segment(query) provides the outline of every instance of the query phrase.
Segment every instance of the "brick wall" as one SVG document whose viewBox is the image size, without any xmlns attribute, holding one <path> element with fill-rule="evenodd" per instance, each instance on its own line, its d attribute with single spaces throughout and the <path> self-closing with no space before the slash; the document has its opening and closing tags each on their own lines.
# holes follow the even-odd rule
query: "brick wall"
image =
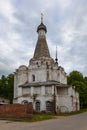
<svg viewBox="0 0 87 130">
<path fill-rule="evenodd" d="M 0 106 L 0 117 L 14 117 L 21 118 L 19 117 L 28 118 L 32 118 L 33 112 L 33 108 L 32 103 L 26 105 L 18 104 L 12 104 L 4 105 Z"/>
</svg>

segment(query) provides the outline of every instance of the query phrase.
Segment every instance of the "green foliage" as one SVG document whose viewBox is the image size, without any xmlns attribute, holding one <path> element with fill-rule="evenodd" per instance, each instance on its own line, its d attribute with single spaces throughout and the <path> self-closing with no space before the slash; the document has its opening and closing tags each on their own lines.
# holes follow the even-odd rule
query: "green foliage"
<svg viewBox="0 0 87 130">
<path fill-rule="evenodd" d="M 71 85 L 75 86 L 77 91 L 79 92 L 80 98 L 80 104 L 81 108 L 87 108 L 87 77 L 83 77 L 83 76 L 80 72 L 76 71 L 72 71 L 68 76 L 67 81 L 68 79 L 68 84 Z"/>
<path fill-rule="evenodd" d="M 68 84 L 73 85 L 71 84 L 75 81 L 82 81 L 83 83 L 84 78 L 83 80 L 83 76 L 80 72 L 76 71 L 72 71 L 69 75 L 67 81 L 68 79 Z"/>
<path fill-rule="evenodd" d="M 0 80 L 0 97 L 3 97 L 9 99 L 12 104 L 13 96 L 13 89 L 14 79 L 14 75 L 13 74 L 9 74 L 7 77 L 3 75 L 2 76 Z"/>
<path fill-rule="evenodd" d="M 80 103 L 81 107 L 85 108 L 86 106 L 87 108 L 87 87 L 85 83 L 84 82 L 76 81 L 72 83 L 74 84 L 72 85 L 76 86 L 76 90 L 79 92 L 80 96 Z"/>
<path fill-rule="evenodd" d="M 87 77 L 84 77 L 84 81 L 87 86 Z"/>
</svg>

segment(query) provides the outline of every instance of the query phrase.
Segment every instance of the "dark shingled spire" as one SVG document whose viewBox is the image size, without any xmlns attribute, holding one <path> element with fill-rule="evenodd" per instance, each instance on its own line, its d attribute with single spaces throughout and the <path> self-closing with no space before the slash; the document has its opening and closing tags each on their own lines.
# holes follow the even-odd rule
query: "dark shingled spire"
<svg viewBox="0 0 87 130">
<path fill-rule="evenodd" d="M 38 38 L 38 39 L 35 50 L 34 54 L 34 58 L 37 59 L 41 57 L 46 57 L 50 58 L 50 54 L 49 51 L 46 40 L 45 38 Z"/>
<path fill-rule="evenodd" d="M 36 59 L 38 59 L 42 57 L 50 58 L 50 55 L 47 43 L 46 39 L 46 35 L 47 29 L 45 25 L 43 23 L 43 18 L 41 15 L 41 24 L 37 27 L 38 37 L 37 43 L 36 46 L 33 58 Z"/>
</svg>

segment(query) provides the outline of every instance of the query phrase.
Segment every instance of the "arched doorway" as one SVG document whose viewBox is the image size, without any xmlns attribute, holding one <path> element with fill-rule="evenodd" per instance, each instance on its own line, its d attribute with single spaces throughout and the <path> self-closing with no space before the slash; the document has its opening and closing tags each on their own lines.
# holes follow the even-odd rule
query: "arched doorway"
<svg viewBox="0 0 87 130">
<path fill-rule="evenodd" d="M 46 103 L 46 111 L 48 112 L 52 112 L 53 110 L 53 106 L 52 102 L 48 101 Z"/>
<path fill-rule="evenodd" d="M 36 112 L 40 112 L 40 101 L 37 101 L 35 104 L 35 108 Z"/>
</svg>

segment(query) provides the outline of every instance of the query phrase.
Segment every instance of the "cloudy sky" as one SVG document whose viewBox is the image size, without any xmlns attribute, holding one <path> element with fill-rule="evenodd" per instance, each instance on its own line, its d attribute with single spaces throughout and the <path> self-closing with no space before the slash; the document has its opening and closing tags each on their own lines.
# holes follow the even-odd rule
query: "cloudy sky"
<svg viewBox="0 0 87 130">
<path fill-rule="evenodd" d="M 59 65 L 63 66 L 64 67 L 67 74 L 73 70 L 77 70 L 84 74 L 84 76 L 87 76 L 87 0 L 0 0 L 0 76 L 3 75 L 7 75 L 14 72 L 20 65 L 25 64 L 23 65 L 28 65 L 29 63 L 29 59 L 33 57 L 33 55 L 37 39 L 37 33 L 36 31 L 37 27 L 40 23 L 40 14 L 43 13 L 44 15 L 44 23 L 47 27 L 48 32 L 47 33 L 47 40 L 50 51 L 52 57 L 55 58 L 55 49 L 57 44 L 58 50 Z"/>
</svg>

